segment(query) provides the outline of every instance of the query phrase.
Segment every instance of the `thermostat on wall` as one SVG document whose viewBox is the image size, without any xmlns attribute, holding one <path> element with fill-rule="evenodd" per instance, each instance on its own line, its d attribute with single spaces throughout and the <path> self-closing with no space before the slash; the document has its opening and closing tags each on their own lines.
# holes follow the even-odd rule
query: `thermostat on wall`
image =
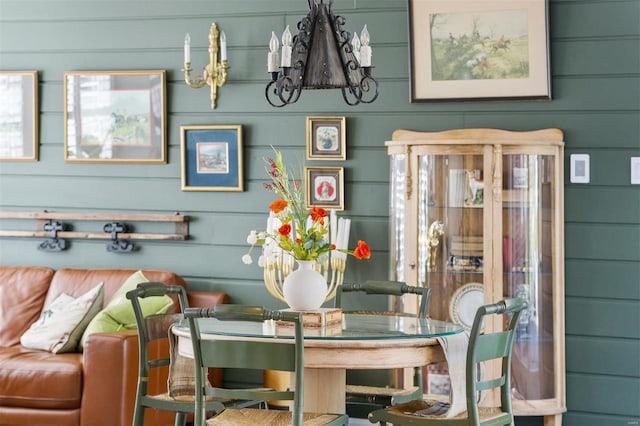
<svg viewBox="0 0 640 426">
<path fill-rule="evenodd" d="M 571 154 L 570 159 L 570 183 L 589 183 L 590 179 L 590 175 L 589 154 Z"/>
</svg>

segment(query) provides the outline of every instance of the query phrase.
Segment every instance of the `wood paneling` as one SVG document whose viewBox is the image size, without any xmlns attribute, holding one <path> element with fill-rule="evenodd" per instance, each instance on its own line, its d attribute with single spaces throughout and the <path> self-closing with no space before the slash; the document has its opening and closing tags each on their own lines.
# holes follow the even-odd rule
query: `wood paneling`
<svg viewBox="0 0 640 426">
<path fill-rule="evenodd" d="M 366 22 L 372 37 L 374 74 L 381 81 L 380 98 L 373 104 L 348 108 L 337 91 L 306 91 L 296 105 L 275 110 L 265 100 L 267 42 L 272 30 L 279 34 L 287 23 L 293 26 L 307 10 L 306 0 L 177 1 L 33 1 L 0 0 L 0 70 L 38 69 L 40 86 L 40 161 L 28 163 L 0 162 L 0 210 L 116 211 L 163 213 L 178 211 L 193 217 L 190 228 L 192 239 L 184 242 L 140 243 L 139 250 L 129 255 L 107 254 L 102 241 L 73 242 L 69 250 L 57 253 L 39 252 L 37 239 L 0 238 L 0 263 L 87 267 L 169 268 L 185 276 L 193 287 L 227 290 L 233 302 L 279 306 L 264 290 L 259 267 L 242 265 L 240 258 L 248 248 L 245 240 L 248 230 L 263 224 L 272 195 L 263 190 L 263 159 L 274 145 L 293 161 L 305 162 L 305 117 L 312 115 L 343 115 L 347 117 L 347 162 L 322 162 L 346 167 L 347 210 L 343 214 L 353 218 L 352 240 L 364 237 L 374 249 L 373 259 L 367 263 L 351 260 L 347 269 L 348 281 L 388 275 L 388 163 L 384 143 L 395 129 L 434 131 L 470 127 L 489 127 L 519 130 L 558 127 L 565 133 L 566 152 L 591 154 L 591 184 L 565 184 L 568 406 L 565 425 L 627 424 L 637 420 L 638 378 L 637 313 L 640 308 L 640 187 L 629 185 L 629 156 L 640 156 L 640 2 L 636 0 L 550 0 L 552 101 L 409 103 L 407 17 L 405 0 L 334 0 L 334 10 L 345 17 L 347 31 L 360 31 Z M 63 77 L 65 70 L 162 69 L 167 70 L 167 130 L 170 163 L 164 165 L 64 164 Z M 190 124 L 243 124 L 245 193 L 185 193 L 180 190 L 180 126 Z M 192 34 L 194 71 L 205 65 L 208 27 L 213 19 L 228 33 L 230 70 L 229 83 L 219 90 L 218 110 L 210 111 L 207 89 L 192 90 L 182 83 L 182 41 L 187 30 Z M 539 419 L 527 419 L 517 424 L 540 424 Z"/>
</svg>

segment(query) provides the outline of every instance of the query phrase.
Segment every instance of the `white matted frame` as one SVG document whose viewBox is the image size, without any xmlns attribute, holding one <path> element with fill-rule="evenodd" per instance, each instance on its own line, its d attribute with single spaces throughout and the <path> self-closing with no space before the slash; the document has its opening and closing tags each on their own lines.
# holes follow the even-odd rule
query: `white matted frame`
<svg viewBox="0 0 640 426">
<path fill-rule="evenodd" d="M 307 139 L 307 160 L 340 160 L 344 161 L 346 158 L 346 118 L 343 116 L 307 117 L 306 125 Z"/>
<path fill-rule="evenodd" d="M 66 72 L 64 78 L 65 108 L 65 161 L 70 162 L 126 163 L 167 163 L 166 124 L 166 74 L 164 70 L 143 70 L 141 71 L 88 71 Z"/>
<path fill-rule="evenodd" d="M 408 0 L 410 36 L 410 70 L 411 102 L 471 100 L 551 99 L 548 22 L 548 0 Z"/>
<path fill-rule="evenodd" d="M 0 71 L 0 98 L 2 105 L 2 110 L 0 114 L 0 161 L 37 161 L 39 157 L 38 142 L 38 71 Z"/>
<path fill-rule="evenodd" d="M 306 204 L 307 208 L 316 207 L 320 207 L 340 211 L 344 210 L 344 167 L 305 167 L 305 184 Z"/>
</svg>

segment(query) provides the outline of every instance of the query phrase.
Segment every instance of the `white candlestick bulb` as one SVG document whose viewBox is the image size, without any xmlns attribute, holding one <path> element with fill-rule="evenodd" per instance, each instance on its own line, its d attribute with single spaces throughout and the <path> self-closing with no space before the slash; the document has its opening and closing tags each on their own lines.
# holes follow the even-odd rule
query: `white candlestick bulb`
<svg viewBox="0 0 640 426">
<path fill-rule="evenodd" d="M 190 41 L 191 41 L 189 32 L 185 35 L 184 44 L 184 62 L 189 64 L 190 60 Z"/>
<path fill-rule="evenodd" d="M 279 47 L 279 43 L 278 39 L 273 31 L 271 37 L 269 44 L 269 48 L 270 50 L 268 54 L 268 72 L 277 72 L 279 67 L 279 55 L 278 51 Z"/>
</svg>

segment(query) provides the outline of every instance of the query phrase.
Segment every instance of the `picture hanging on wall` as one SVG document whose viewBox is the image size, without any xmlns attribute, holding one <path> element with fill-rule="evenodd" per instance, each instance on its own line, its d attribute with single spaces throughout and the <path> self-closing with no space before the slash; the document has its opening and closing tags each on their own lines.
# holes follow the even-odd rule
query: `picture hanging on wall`
<svg viewBox="0 0 640 426">
<path fill-rule="evenodd" d="M 472 100 L 551 99 L 547 0 L 509 0 L 495 1 L 473 0 L 408 0 L 410 35 L 410 70 L 411 102 Z"/>
<path fill-rule="evenodd" d="M 192 126 L 181 126 L 181 179 L 183 191 L 243 191 L 242 127 L 238 125 L 194 125 Z"/>
<path fill-rule="evenodd" d="M 340 211 L 344 210 L 344 171 L 343 167 L 305 167 L 305 182 L 306 204 L 307 208 L 316 207 L 320 207 Z"/>
<path fill-rule="evenodd" d="M 307 135 L 307 160 L 346 160 L 346 117 L 307 117 L 306 127 Z"/>
<path fill-rule="evenodd" d="M 0 114 L 0 161 L 38 161 L 38 71 L 0 71 L 0 98 L 2 105 L 2 110 Z"/>
<path fill-rule="evenodd" d="M 166 105 L 165 92 L 166 78 L 164 69 L 156 71 L 94 71 L 66 72 L 64 79 L 65 107 L 65 162 L 124 163 L 167 163 L 166 132 Z"/>
</svg>

